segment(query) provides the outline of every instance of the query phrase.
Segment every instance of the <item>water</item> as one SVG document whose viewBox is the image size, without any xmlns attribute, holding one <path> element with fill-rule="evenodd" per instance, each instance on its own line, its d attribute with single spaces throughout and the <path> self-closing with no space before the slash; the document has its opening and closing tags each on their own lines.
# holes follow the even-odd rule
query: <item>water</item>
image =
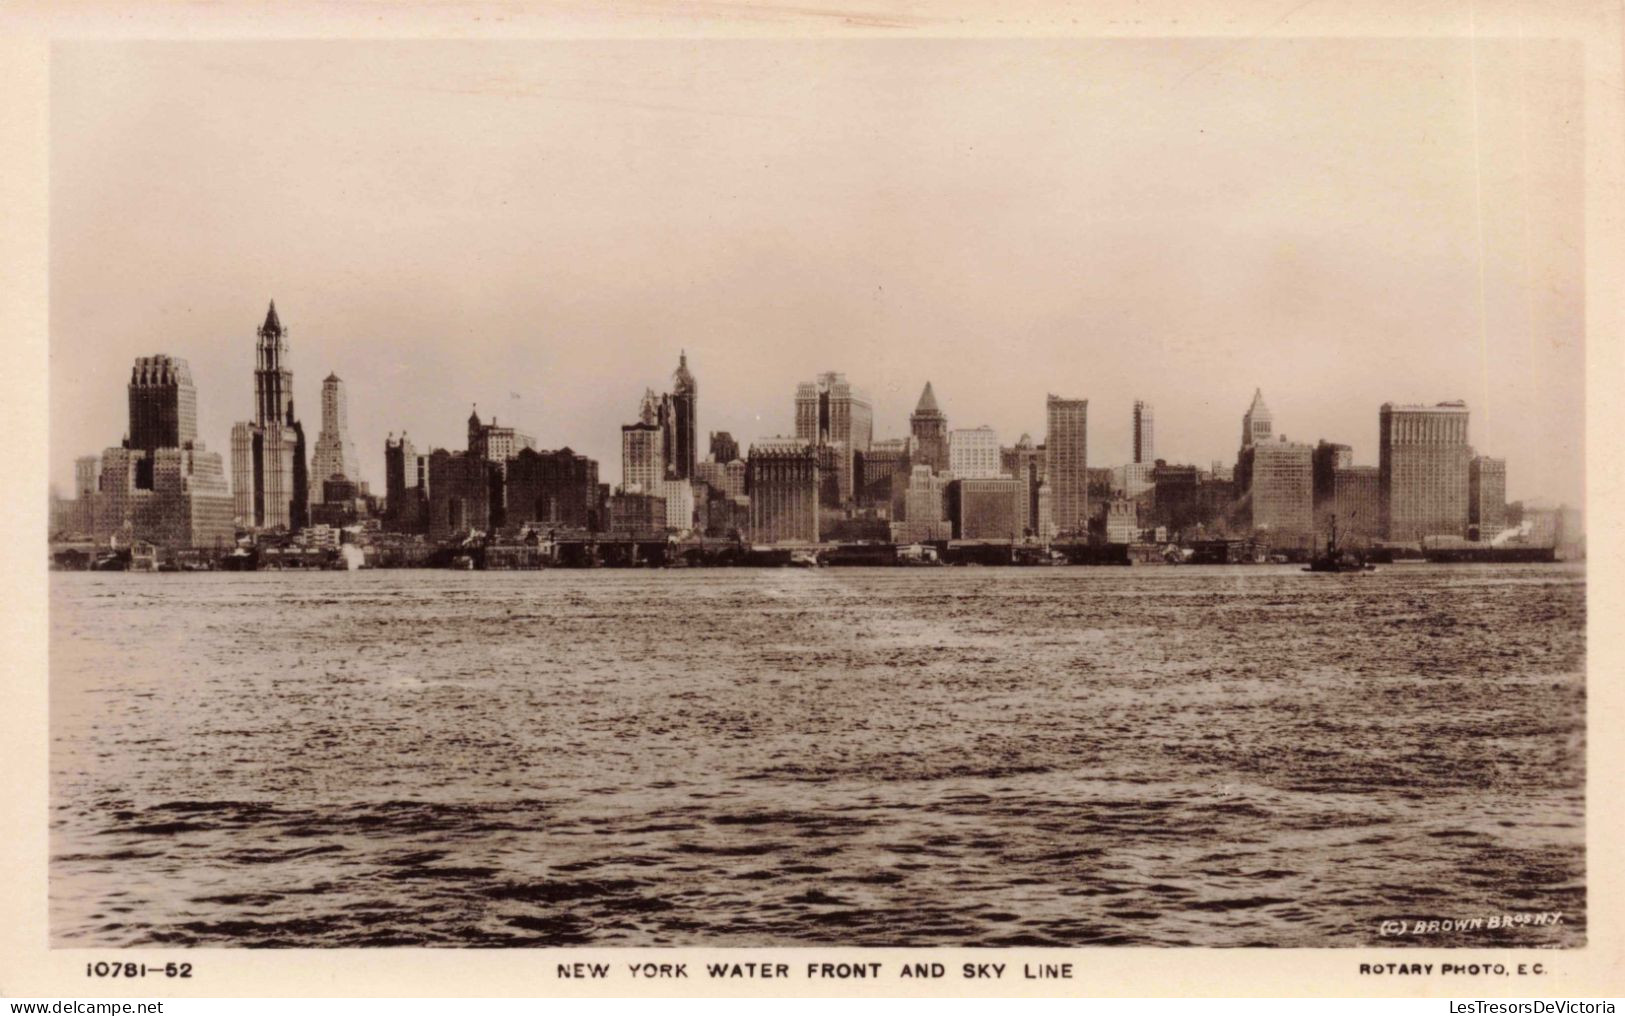
<svg viewBox="0 0 1625 1016">
<path fill-rule="evenodd" d="M 1584 568 L 1399 565 L 1369 575 L 1314 576 L 1293 567 L 292 573 L 52 575 L 52 941 L 59 946 L 163 944 L 272 946 L 821 945 L 1577 946 L 1584 943 Z M 1383 920 L 1450 919 L 1561 911 L 1561 924 L 1381 938 Z"/>
</svg>

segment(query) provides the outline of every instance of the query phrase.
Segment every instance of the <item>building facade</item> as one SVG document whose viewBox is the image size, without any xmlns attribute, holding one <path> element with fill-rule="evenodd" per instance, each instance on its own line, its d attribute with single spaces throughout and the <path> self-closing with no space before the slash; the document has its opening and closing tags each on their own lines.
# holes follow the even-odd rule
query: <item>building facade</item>
<svg viewBox="0 0 1625 1016">
<path fill-rule="evenodd" d="M 1505 495 L 1506 475 L 1506 460 L 1476 455 L 1469 463 L 1469 507 L 1468 524 L 1480 540 L 1491 540 L 1507 527 L 1507 508 Z"/>
<path fill-rule="evenodd" d="M 1249 520 L 1250 528 L 1269 532 L 1272 545 L 1308 546 L 1315 531 L 1313 507 L 1313 446 L 1281 440 L 1257 443 L 1246 450 L 1244 468 L 1238 469 L 1237 484 L 1250 510 Z"/>
<path fill-rule="evenodd" d="M 966 479 L 994 478 L 1003 475 L 1001 450 L 997 434 L 992 427 L 985 425 L 972 429 L 956 429 L 949 433 L 949 470 L 955 478 Z"/>
<path fill-rule="evenodd" d="M 662 482 L 660 492 L 665 504 L 665 527 L 669 530 L 678 533 L 690 532 L 694 526 L 696 507 L 696 501 L 694 493 L 694 481 L 687 479 L 669 479 Z"/>
<path fill-rule="evenodd" d="M 903 518 L 892 523 L 891 532 L 893 540 L 900 543 L 932 542 L 952 539 L 952 528 L 947 516 L 947 481 L 928 464 L 921 463 L 913 466 L 905 495 Z"/>
<path fill-rule="evenodd" d="M 1350 445 L 1329 442 L 1322 439 L 1315 446 L 1313 454 L 1313 508 L 1317 533 L 1327 528 L 1330 515 L 1335 509 L 1335 474 L 1338 469 L 1345 469 L 1353 466 L 1353 451 Z"/>
<path fill-rule="evenodd" d="M 727 470 L 725 464 L 711 459 L 707 459 L 695 464 L 695 481 L 703 484 L 720 493 L 725 493 L 727 481 Z"/>
<path fill-rule="evenodd" d="M 658 424 L 641 420 L 639 422 L 622 426 L 622 488 L 627 493 L 657 494 L 659 484 L 665 480 L 664 449 L 664 431 Z"/>
<path fill-rule="evenodd" d="M 751 540 L 757 544 L 794 543 L 817 543 L 819 534 L 819 501 L 820 471 L 816 449 L 804 439 L 765 439 L 752 445 L 749 452 L 747 482 L 749 492 Z"/>
<path fill-rule="evenodd" d="M 1332 507 L 1338 532 L 1338 542 L 1340 546 L 1347 541 L 1357 545 L 1367 544 L 1382 537 L 1381 483 L 1379 469 L 1374 466 L 1348 466 L 1336 470 L 1334 474 Z M 1331 519 L 1328 519 L 1327 532 L 1329 536 Z"/>
<path fill-rule="evenodd" d="M 502 486 L 502 474 L 497 464 L 465 451 L 453 452 L 438 448 L 429 457 L 429 515 L 428 534 L 431 540 L 442 542 L 474 533 L 489 534 L 501 524 L 500 512 L 492 511 Z"/>
<path fill-rule="evenodd" d="M 1153 463 L 1133 463 L 1113 468 L 1113 492 L 1132 499 L 1154 487 L 1153 472 L 1155 467 Z"/>
<path fill-rule="evenodd" d="M 609 518 L 609 532 L 615 536 L 630 536 L 636 538 L 665 537 L 667 515 L 664 499 L 652 494 L 623 492 L 609 497 L 607 507 Z"/>
<path fill-rule="evenodd" d="M 1173 464 L 1160 461 L 1152 466 L 1151 522 L 1156 526 L 1165 528 L 1170 537 L 1186 532 L 1202 523 L 1200 470 L 1195 465 Z"/>
<path fill-rule="evenodd" d="M 914 442 L 912 438 L 872 441 L 868 451 L 857 453 L 853 459 L 856 473 L 854 501 L 861 507 L 870 507 L 884 510 L 888 518 L 901 514 L 901 504 L 912 468 Z"/>
<path fill-rule="evenodd" d="M 1021 484 L 1014 477 L 996 477 L 956 478 L 949 483 L 949 517 L 952 524 L 952 539 L 1020 542 L 1025 537 L 1026 521 L 1022 516 L 1025 499 L 1021 495 Z"/>
<path fill-rule="evenodd" d="M 1087 437 L 1087 399 L 1067 399 L 1050 394 L 1046 401 L 1047 432 L 1046 437 L 1046 481 L 1049 487 L 1053 526 L 1059 536 L 1081 538 L 1087 535 L 1089 522 Z"/>
<path fill-rule="evenodd" d="M 1472 451 L 1468 438 L 1469 410 L 1464 402 L 1452 401 L 1431 406 L 1384 404 L 1379 411 L 1379 466 L 1382 494 L 1382 527 L 1387 540 L 1409 544 L 1430 536 L 1467 536 L 1469 508 L 1468 484 Z"/>
<path fill-rule="evenodd" d="M 593 531 L 601 526 L 596 503 L 599 484 L 598 462 L 567 447 L 556 451 L 538 451 L 532 448 L 521 449 L 507 464 L 505 524 L 509 527 L 533 524 L 554 528 L 563 528 Z"/>
<path fill-rule="evenodd" d="M 1134 501 L 1121 497 L 1115 497 L 1101 503 L 1097 514 L 1098 531 L 1104 542 L 1111 544 L 1126 544 L 1138 541 L 1139 534 L 1137 505 Z"/>
<path fill-rule="evenodd" d="M 728 431 L 712 432 L 709 437 L 709 448 L 710 458 L 717 463 L 727 463 L 741 459 L 739 444 Z"/>
</svg>

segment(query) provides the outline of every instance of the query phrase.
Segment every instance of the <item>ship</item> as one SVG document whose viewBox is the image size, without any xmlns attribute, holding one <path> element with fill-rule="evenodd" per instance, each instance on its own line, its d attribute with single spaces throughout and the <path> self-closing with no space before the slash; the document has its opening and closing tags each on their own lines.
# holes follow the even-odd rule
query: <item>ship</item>
<svg viewBox="0 0 1625 1016">
<path fill-rule="evenodd" d="M 1531 523 L 1525 522 L 1516 527 L 1504 530 L 1488 541 L 1475 541 L 1452 537 L 1427 537 L 1422 542 L 1422 554 L 1429 563 L 1551 563 L 1557 560 L 1555 538 L 1545 538 L 1547 534 L 1537 532 Z"/>
<path fill-rule="evenodd" d="M 1302 570 L 1308 572 L 1333 573 L 1368 572 L 1376 570 L 1375 566 L 1366 562 L 1363 556 L 1337 546 L 1337 520 L 1334 514 L 1330 520 L 1330 529 L 1327 543 L 1324 552 L 1313 557 L 1308 565 Z"/>
</svg>

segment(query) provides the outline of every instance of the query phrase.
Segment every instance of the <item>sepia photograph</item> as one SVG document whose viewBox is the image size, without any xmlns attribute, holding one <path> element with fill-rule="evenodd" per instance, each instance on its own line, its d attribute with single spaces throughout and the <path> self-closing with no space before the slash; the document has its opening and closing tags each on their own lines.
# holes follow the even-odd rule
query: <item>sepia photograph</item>
<svg viewBox="0 0 1625 1016">
<path fill-rule="evenodd" d="M 1332 949 L 1400 964 L 1584 951 L 1597 924 L 1587 787 L 1614 777 L 1588 764 L 1587 254 L 1586 48 L 1556 34 L 970 36 L 854 33 L 636 38 L 60 38 L 48 45 L 47 531 L 21 537 L 46 576 L 46 946 L 109 962 L 209 949 L 711 949 L 685 976 L 740 981 L 939 977 L 946 949 L 1029 950 L 1006 978 L 1073 979 L 1072 949 Z M 928 950 L 883 970 L 847 948 Z"/>
</svg>

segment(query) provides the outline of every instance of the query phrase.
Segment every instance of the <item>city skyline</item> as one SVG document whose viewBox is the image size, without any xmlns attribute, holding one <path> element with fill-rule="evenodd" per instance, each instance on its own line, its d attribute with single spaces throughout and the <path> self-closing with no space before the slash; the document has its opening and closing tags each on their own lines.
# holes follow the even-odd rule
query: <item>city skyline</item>
<svg viewBox="0 0 1625 1016">
<path fill-rule="evenodd" d="M 1351 443 L 1323 434 L 1307 436 L 1302 432 L 1289 434 L 1283 429 L 1268 431 L 1275 417 L 1263 397 L 1262 388 L 1255 388 L 1247 410 L 1239 415 L 1243 422 L 1243 438 L 1235 442 L 1232 455 L 1246 447 L 1248 422 L 1259 408 L 1263 409 L 1264 436 L 1255 439 L 1260 443 L 1278 443 L 1285 442 L 1313 444 L 1319 441 L 1334 441 L 1347 445 Z M 607 464 L 622 463 L 625 456 L 625 432 L 640 423 L 639 414 L 627 414 L 630 418 L 618 429 L 621 433 L 621 440 L 603 460 L 585 449 L 593 448 L 595 441 L 589 438 L 561 435 L 558 440 L 535 439 L 537 446 L 555 449 L 570 449 Z M 1090 462 L 1102 467 L 1115 468 L 1136 463 L 1133 446 L 1135 439 L 1135 421 L 1141 411 L 1145 410 L 1145 418 L 1149 423 L 1151 406 L 1144 400 L 1132 398 L 1129 402 L 1131 415 L 1127 431 L 1131 447 L 1126 457 L 1120 459 L 1110 458 L 1102 462 L 1093 449 L 1096 441 L 1096 421 L 1092 418 L 1088 423 L 1085 437 L 1090 447 Z M 988 424 L 981 424 L 975 427 L 952 427 L 953 417 L 942 414 L 949 420 L 950 433 L 992 430 L 997 437 L 997 446 L 1008 449 L 1015 448 L 1022 437 L 1027 437 L 1040 447 L 1044 446 L 1047 423 L 1034 428 L 1022 428 L 1020 436 L 1011 436 Z M 776 443 L 796 438 L 794 392 L 791 397 L 790 425 L 782 430 L 766 431 L 751 438 L 738 441 L 741 458 L 747 457 L 751 445 L 762 442 Z M 1378 463 L 1381 444 L 1381 417 L 1389 405 L 1401 405 L 1400 400 L 1390 399 L 1372 410 L 1379 432 L 1378 440 L 1374 441 L 1367 456 L 1361 456 L 1359 444 L 1352 444 L 1353 465 L 1375 467 Z M 414 440 L 425 454 L 436 449 L 460 450 L 466 442 L 466 430 L 461 441 L 422 440 L 421 432 L 413 432 L 405 427 L 387 432 L 385 442 L 412 434 Z M 87 453 L 82 451 L 68 455 L 69 469 L 73 477 L 70 483 L 60 485 L 53 470 L 51 481 L 54 488 L 69 494 L 78 486 L 77 463 Z M 1194 456 L 1181 457 L 1165 455 L 1159 446 L 1152 461 L 1165 461 L 1171 464 L 1197 466 L 1205 471 L 1209 465 Z M 1535 491 L 1525 497 L 1514 497 L 1508 494 L 1507 501 L 1526 500 L 1542 502 L 1582 504 L 1583 498 L 1570 502 L 1543 491 Z M 335 382 L 343 382 L 331 373 L 322 381 L 324 418 Z M 1507 461 L 1507 455 L 1479 444 L 1476 438 L 1468 444 L 1477 454 Z M 175 359 L 185 364 L 187 357 L 166 352 L 137 357 L 137 361 Z M 694 377 L 689 371 L 686 349 L 679 352 L 679 369 L 687 378 L 687 385 L 694 386 Z M 1413 405 L 1417 407 L 1461 402 L 1465 400 L 1444 399 L 1432 400 L 1417 399 Z M 894 440 L 908 437 L 906 428 L 902 435 L 876 432 L 874 440 Z M 525 425 L 522 418 L 517 421 L 511 412 L 505 419 L 505 427 L 523 429 Z M 703 426 L 703 414 L 697 414 L 701 432 L 708 435 L 718 431 Z M 1207 462 L 1229 465 L 1234 459 L 1217 456 Z M 645 404 L 653 394 L 653 389 L 646 386 L 641 399 Z M 315 452 L 313 448 L 309 465 L 313 478 L 316 471 Z M 338 390 L 338 406 L 343 407 L 346 401 L 342 386 Z M 362 466 L 359 477 L 346 477 L 352 481 L 366 479 L 366 467 Z M 347 420 L 347 410 L 340 407 L 337 411 L 339 420 Z M 478 403 L 471 403 L 473 417 L 479 417 Z M 492 412 L 487 426 L 495 425 L 499 418 Z M 384 450 L 381 446 L 377 454 L 381 463 L 385 460 Z M 867 392 L 855 383 L 851 387 L 866 396 Z M 196 437 L 208 445 L 207 439 L 199 430 Z M 293 405 L 298 406 L 298 398 L 294 395 L 289 398 Z M 350 437 L 351 431 L 347 426 L 343 428 L 346 438 Z M 641 486 L 646 485 L 646 478 L 640 477 L 637 481 Z M 367 461 L 363 453 L 356 453 L 362 462 Z M 194 403 L 200 401 L 195 393 L 190 396 Z M 1053 392 L 1045 392 L 1045 399 L 1053 398 Z M 924 383 L 927 390 L 933 389 L 929 380 Z M 274 301 L 268 314 L 275 314 Z M 53 447 L 53 458 L 61 450 Z M 192 412 L 193 417 L 198 415 L 195 405 Z M 626 482 L 623 476 L 621 483 L 611 485 L 620 486 Z M 291 330 L 283 326 L 284 332 L 291 334 Z M 128 436 L 129 426 L 123 428 Z M 1086 396 L 1083 401 L 1094 401 Z M 1510 464 L 1506 471 L 1512 472 Z M 380 469 L 381 474 L 388 469 Z"/>
<path fill-rule="evenodd" d="M 1090 400 L 1090 464 L 1131 462 L 1133 401 L 1156 406 L 1158 457 L 1201 465 L 1234 458 L 1235 419 L 1258 387 L 1291 440 L 1347 442 L 1362 466 L 1377 463 L 1377 405 L 1463 399 L 1473 408 L 1472 445 L 1507 461 L 1507 497 L 1583 502 L 1583 395 L 1577 135 L 1571 125 L 1579 94 L 1561 46 L 1478 47 L 1476 95 L 1466 89 L 1474 51 L 1450 40 L 1377 47 L 1386 75 L 1341 82 L 1320 59 L 1360 44 L 1282 40 L 1244 44 L 1246 68 L 1204 63 L 1205 42 L 956 43 L 922 40 L 893 46 L 783 43 L 738 50 L 716 43 L 649 51 L 628 43 L 422 49 L 393 45 L 65 45 L 53 66 L 51 480 L 71 491 L 74 458 L 124 430 L 112 391 L 134 357 L 162 352 L 189 360 L 199 394 L 199 434 L 218 450 L 245 411 L 253 326 L 274 296 L 287 321 L 297 409 L 314 425 L 322 376 L 344 377 L 363 476 L 383 477 L 383 436 L 407 430 L 420 448 L 456 446 L 469 406 L 618 470 L 617 432 L 642 389 L 664 385 L 681 349 L 706 392 L 696 432 L 731 431 L 742 443 L 792 431 L 795 384 L 834 369 L 870 395 L 876 440 L 900 437 L 927 379 L 953 430 L 991 425 L 1006 444 L 1042 432 L 1048 391 Z M 802 71 L 820 86 L 818 103 L 793 86 Z M 1358 113 L 1373 89 L 1383 118 Z M 1327 103 L 1354 112 L 1327 123 Z"/>
</svg>

